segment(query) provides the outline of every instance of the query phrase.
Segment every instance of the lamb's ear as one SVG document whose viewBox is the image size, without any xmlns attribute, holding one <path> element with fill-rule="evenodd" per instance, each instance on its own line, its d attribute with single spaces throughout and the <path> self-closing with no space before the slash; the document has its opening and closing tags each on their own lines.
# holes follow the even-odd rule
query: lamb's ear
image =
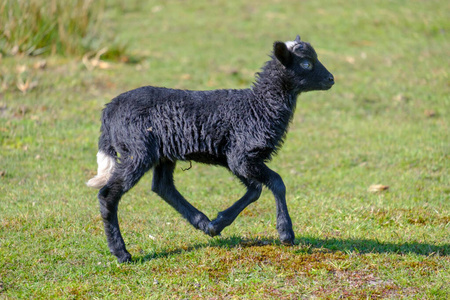
<svg viewBox="0 0 450 300">
<path fill-rule="evenodd" d="M 275 42 L 274 45 L 274 54 L 277 59 L 286 67 L 287 67 L 291 64 L 293 59 L 293 55 L 288 49 L 285 43 L 281 42 Z"/>
</svg>

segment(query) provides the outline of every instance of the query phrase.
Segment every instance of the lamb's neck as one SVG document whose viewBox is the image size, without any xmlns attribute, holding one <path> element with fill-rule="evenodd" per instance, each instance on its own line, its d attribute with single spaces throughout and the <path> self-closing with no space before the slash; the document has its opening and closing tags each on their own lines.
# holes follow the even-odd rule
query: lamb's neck
<svg viewBox="0 0 450 300">
<path fill-rule="evenodd" d="M 279 66 L 278 67 L 274 61 L 269 61 L 263 68 L 261 72 L 257 74 L 256 80 L 252 88 L 253 93 L 257 101 L 257 105 L 262 106 L 266 106 L 270 109 L 294 112 L 296 104 L 296 100 L 299 92 L 295 91 L 291 85 L 289 80 Z"/>
<path fill-rule="evenodd" d="M 295 110 L 297 94 L 290 88 L 289 79 L 285 75 L 284 70 L 280 70 L 279 67 L 268 62 L 259 74 L 252 88 L 252 92 L 254 97 L 251 103 L 254 118 L 262 130 L 261 133 L 268 144 L 274 149 L 278 149 L 282 144 Z"/>
</svg>

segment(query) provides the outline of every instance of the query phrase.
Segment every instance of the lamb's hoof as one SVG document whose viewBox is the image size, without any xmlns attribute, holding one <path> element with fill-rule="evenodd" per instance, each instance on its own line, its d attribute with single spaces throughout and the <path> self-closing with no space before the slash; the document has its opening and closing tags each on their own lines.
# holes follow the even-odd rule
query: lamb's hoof
<svg viewBox="0 0 450 300">
<path fill-rule="evenodd" d="M 211 222 L 210 222 L 207 229 L 208 229 L 208 234 L 212 237 L 217 236 L 221 236 L 221 230 L 217 230 L 219 229 L 215 227 L 217 226 L 214 226 L 215 220 Z"/>
<path fill-rule="evenodd" d="M 294 240 L 280 240 L 282 244 L 282 245 L 289 246 L 294 246 L 295 244 Z"/>
<path fill-rule="evenodd" d="M 132 257 L 131 254 L 127 253 L 125 253 L 119 256 L 117 256 L 118 262 L 119 263 L 128 263 L 132 261 Z"/>
<path fill-rule="evenodd" d="M 292 233 L 284 234 L 280 235 L 280 241 L 282 244 L 287 246 L 291 246 L 295 245 L 295 236 L 292 231 Z"/>
</svg>

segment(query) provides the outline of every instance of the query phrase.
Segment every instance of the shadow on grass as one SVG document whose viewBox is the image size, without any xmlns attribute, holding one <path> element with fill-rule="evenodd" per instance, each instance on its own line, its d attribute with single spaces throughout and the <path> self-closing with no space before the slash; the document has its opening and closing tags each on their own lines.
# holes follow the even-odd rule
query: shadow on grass
<svg viewBox="0 0 450 300">
<path fill-rule="evenodd" d="M 292 247 L 299 249 L 294 253 L 312 253 L 316 251 L 354 253 L 360 254 L 375 253 L 413 254 L 428 256 L 433 255 L 446 256 L 450 256 L 450 244 L 446 244 L 439 246 L 423 243 L 416 242 L 408 243 L 388 243 L 367 239 L 345 239 L 329 238 L 301 237 L 296 240 L 296 245 Z M 246 239 L 236 236 L 225 238 L 216 238 L 207 243 L 195 244 L 189 247 L 146 254 L 148 255 L 138 256 L 133 258 L 133 263 L 144 263 L 153 259 L 164 258 L 183 253 L 194 251 L 198 249 L 209 247 L 223 248 L 225 249 L 253 247 L 263 247 L 269 245 L 276 245 L 282 247 L 287 247 L 280 244 L 279 239 Z"/>
<path fill-rule="evenodd" d="M 300 245 L 304 245 L 312 248 L 321 249 L 327 249 L 334 252 L 337 251 L 358 253 L 362 254 L 371 253 L 384 253 L 407 254 L 413 254 L 429 256 L 431 255 L 450 256 L 450 244 L 445 244 L 441 246 L 431 245 L 433 244 L 415 242 L 407 243 L 388 243 L 375 240 L 365 239 L 348 239 L 326 238 L 304 237 L 299 239 Z"/>
</svg>

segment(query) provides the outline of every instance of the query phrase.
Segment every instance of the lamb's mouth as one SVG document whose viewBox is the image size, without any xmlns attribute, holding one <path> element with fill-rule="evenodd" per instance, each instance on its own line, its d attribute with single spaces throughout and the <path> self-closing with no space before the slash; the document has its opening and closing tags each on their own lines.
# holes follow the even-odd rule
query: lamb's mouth
<svg viewBox="0 0 450 300">
<path fill-rule="evenodd" d="M 334 80 L 333 82 L 329 82 L 321 83 L 320 86 L 321 90 L 329 90 L 334 84 Z"/>
</svg>

